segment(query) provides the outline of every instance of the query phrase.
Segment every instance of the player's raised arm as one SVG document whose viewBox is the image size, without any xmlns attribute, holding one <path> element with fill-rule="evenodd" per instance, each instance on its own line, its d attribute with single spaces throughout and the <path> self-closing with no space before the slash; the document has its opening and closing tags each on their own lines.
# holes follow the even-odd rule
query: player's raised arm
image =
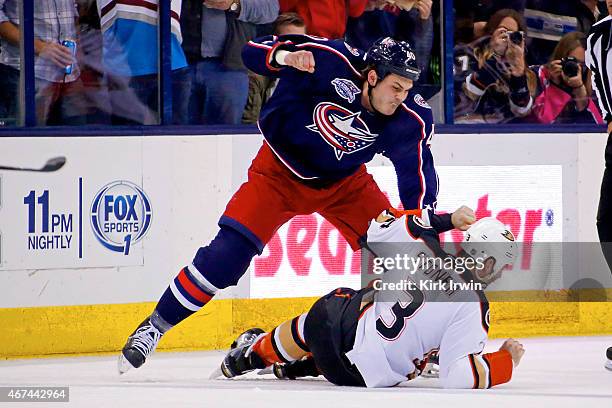
<svg viewBox="0 0 612 408">
<path fill-rule="evenodd" d="M 296 70 L 311 73 L 315 73 L 315 58 L 312 48 L 316 47 L 320 44 L 325 44 L 332 43 L 324 39 L 320 39 L 308 36 L 298 35 L 288 35 L 280 37 L 272 36 L 266 36 L 248 42 L 244 47 L 242 53 L 242 57 L 245 65 L 251 70 L 261 75 L 270 76 L 280 76 L 283 71 L 287 68 L 293 68 Z M 334 49 L 332 47 L 320 45 L 324 48 Z"/>
</svg>

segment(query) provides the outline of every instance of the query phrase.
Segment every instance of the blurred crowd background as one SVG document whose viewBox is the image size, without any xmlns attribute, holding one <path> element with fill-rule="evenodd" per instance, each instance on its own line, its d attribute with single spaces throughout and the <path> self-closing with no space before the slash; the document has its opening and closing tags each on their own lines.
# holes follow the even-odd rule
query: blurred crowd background
<svg viewBox="0 0 612 408">
<path fill-rule="evenodd" d="M 612 0 L 454 0 L 454 14 L 442 16 L 443 0 L 171 0 L 172 125 L 234 125 L 255 123 L 260 109 L 274 91 L 276 80 L 248 72 L 241 61 L 240 52 L 246 42 L 259 36 L 303 33 L 333 39 L 343 39 L 355 48 L 366 49 L 378 38 L 388 36 L 407 41 L 412 45 L 423 73 L 415 87 L 434 107 L 438 123 L 443 121 L 444 98 L 453 98 L 454 123 L 528 123 L 532 124 L 603 123 L 590 82 L 590 73 L 585 66 L 586 38 L 591 26 L 612 12 Z M 158 17 L 157 0 L 34 0 L 34 50 L 36 122 L 39 126 L 62 125 L 154 125 L 160 123 L 158 81 L 159 72 Z M 0 126 L 18 126 L 22 103 L 20 95 L 21 39 L 19 16 L 22 0 L 0 0 Z M 445 73 L 442 34 L 446 19 L 452 19 L 454 52 L 452 87 L 454 92 L 446 94 L 441 84 Z"/>
</svg>

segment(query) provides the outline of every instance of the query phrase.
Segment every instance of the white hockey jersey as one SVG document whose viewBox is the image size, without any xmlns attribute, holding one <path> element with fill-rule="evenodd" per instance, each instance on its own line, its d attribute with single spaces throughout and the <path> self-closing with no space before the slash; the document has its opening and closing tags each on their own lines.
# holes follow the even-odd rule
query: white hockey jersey
<svg viewBox="0 0 612 408">
<path fill-rule="evenodd" d="M 512 372 L 512 361 L 510 353 L 506 351 L 481 355 L 487 340 L 489 317 L 488 303 L 485 298 L 475 292 L 470 292 L 473 298 L 465 299 L 466 291 L 455 292 L 446 290 L 438 291 L 438 295 L 448 299 L 432 301 L 433 291 L 422 291 L 417 287 L 411 290 L 377 291 L 374 297 L 374 302 L 363 309 L 357 327 L 354 346 L 346 355 L 359 371 L 368 387 L 385 387 L 392 386 L 415 377 L 424 366 L 424 362 L 431 352 L 439 351 L 440 379 L 445 388 L 487 388 L 509 380 Z M 422 256 L 424 252 L 432 258 L 439 247 L 437 232 L 428 226 L 428 221 L 412 215 L 404 215 L 381 222 L 372 221 L 368 232 L 368 244 L 374 246 L 377 257 L 393 258 L 399 247 L 391 245 L 380 245 L 376 247 L 375 243 L 403 243 L 400 250 L 412 257 Z M 422 267 L 416 274 L 404 273 L 405 278 L 417 282 L 425 276 L 434 277 L 439 281 L 461 280 L 458 274 L 450 271 L 454 276 L 448 276 L 448 271 L 432 271 Z"/>
</svg>

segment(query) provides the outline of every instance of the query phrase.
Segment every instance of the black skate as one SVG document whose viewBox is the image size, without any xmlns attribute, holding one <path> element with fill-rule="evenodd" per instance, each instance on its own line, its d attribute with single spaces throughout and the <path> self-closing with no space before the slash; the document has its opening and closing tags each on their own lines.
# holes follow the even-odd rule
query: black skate
<svg viewBox="0 0 612 408">
<path fill-rule="evenodd" d="M 299 360 L 288 363 L 275 363 L 272 367 L 272 373 L 279 379 L 286 379 L 293 380 L 309 376 L 316 377 L 320 374 L 318 369 L 316 366 L 313 358 L 307 358 L 305 359 Z"/>
<path fill-rule="evenodd" d="M 265 333 L 262 329 L 254 328 L 246 331 L 239 336 L 231 345 L 231 350 L 226 356 L 220 366 L 220 370 L 215 371 L 211 377 L 216 378 L 221 374 L 227 378 L 231 378 L 245 374 L 256 369 L 262 369 L 266 366 L 262 359 L 255 353 L 250 352 L 251 347 L 256 341 L 260 335 Z"/>
<path fill-rule="evenodd" d="M 605 365 L 605 368 L 611 371 L 612 371 L 612 347 L 609 347 L 606 353 L 607 361 Z"/>
<path fill-rule="evenodd" d="M 138 368 L 143 365 L 146 359 L 155 349 L 163 334 L 156 327 L 152 325 L 149 317 L 147 317 L 129 337 L 119 357 L 118 365 L 119 373 L 122 374 L 133 368 Z"/>
</svg>

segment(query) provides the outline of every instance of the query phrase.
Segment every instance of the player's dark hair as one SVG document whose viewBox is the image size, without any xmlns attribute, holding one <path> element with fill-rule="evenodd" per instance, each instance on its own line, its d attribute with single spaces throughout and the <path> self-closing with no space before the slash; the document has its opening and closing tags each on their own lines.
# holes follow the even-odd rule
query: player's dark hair
<svg viewBox="0 0 612 408">
<path fill-rule="evenodd" d="M 373 64 L 369 64 L 364 67 L 365 68 L 360 69 L 360 74 L 365 78 L 363 79 L 367 81 L 367 74 L 372 70 L 376 70 L 376 66 Z"/>
</svg>

